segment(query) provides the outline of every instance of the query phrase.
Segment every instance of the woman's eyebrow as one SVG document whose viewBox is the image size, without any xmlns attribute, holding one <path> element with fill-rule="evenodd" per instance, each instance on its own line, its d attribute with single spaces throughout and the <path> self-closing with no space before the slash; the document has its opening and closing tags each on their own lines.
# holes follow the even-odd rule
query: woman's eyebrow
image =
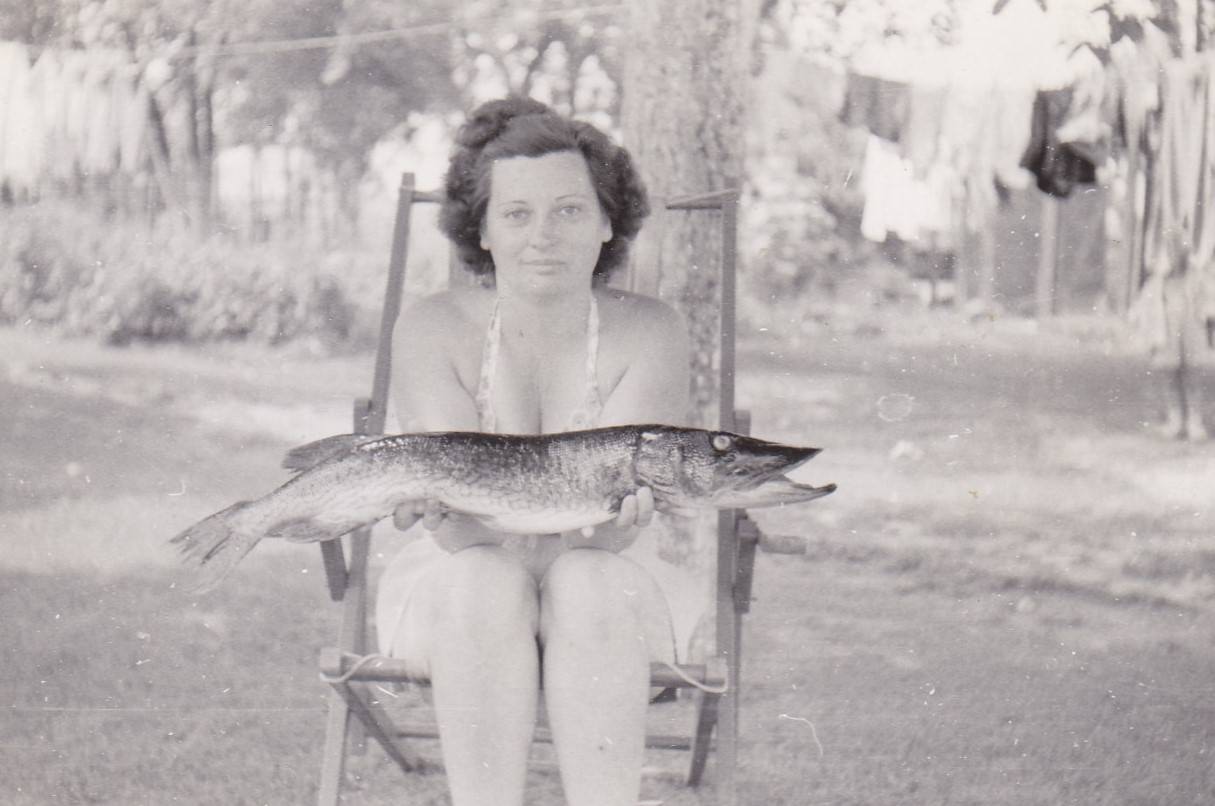
<svg viewBox="0 0 1215 806">
<path fill-rule="evenodd" d="M 556 196 L 554 199 L 558 201 L 570 199 L 585 200 L 589 199 L 591 195 L 581 192 L 574 192 Z M 494 203 L 497 206 L 521 204 L 531 204 L 530 200 L 522 198 L 512 199 L 507 198 Z"/>
</svg>

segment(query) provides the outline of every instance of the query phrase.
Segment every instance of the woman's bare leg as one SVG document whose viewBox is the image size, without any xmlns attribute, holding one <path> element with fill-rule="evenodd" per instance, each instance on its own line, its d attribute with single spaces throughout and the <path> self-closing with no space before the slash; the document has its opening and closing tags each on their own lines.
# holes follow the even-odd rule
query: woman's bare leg
<svg viewBox="0 0 1215 806">
<path fill-rule="evenodd" d="M 541 628 L 545 699 L 567 800 L 570 806 L 621 806 L 637 803 L 644 752 L 645 718 L 649 688 L 649 656 L 641 613 L 653 580 L 635 563 L 603 550 L 585 548 L 568 551 L 554 560 L 541 584 Z"/>
<path fill-rule="evenodd" d="M 427 579 L 414 594 L 426 599 L 415 603 L 430 617 L 429 663 L 433 698 L 444 761 L 454 806 L 517 806 L 523 803 L 528 756 L 536 718 L 539 685 L 538 624 L 538 590 L 532 575 L 515 559 L 497 547 L 475 546 L 446 557 L 443 572 Z"/>
</svg>

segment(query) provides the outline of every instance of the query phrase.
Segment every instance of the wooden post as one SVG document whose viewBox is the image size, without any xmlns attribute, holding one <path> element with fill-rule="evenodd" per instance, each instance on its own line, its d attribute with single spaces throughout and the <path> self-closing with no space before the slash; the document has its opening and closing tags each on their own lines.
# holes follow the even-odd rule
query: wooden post
<svg viewBox="0 0 1215 806">
<path fill-rule="evenodd" d="M 1124 200 L 1122 237 L 1125 250 L 1123 270 L 1119 279 L 1119 286 L 1115 291 L 1116 296 L 1115 305 L 1118 313 L 1125 314 L 1134 300 L 1138 283 L 1140 262 L 1138 258 L 1142 248 L 1142 233 L 1140 227 L 1140 219 L 1137 213 L 1140 180 L 1142 171 L 1141 166 L 1140 144 L 1136 142 L 1128 145 L 1128 158 L 1126 188 L 1126 196 Z"/>
<path fill-rule="evenodd" d="M 954 307 L 960 309 L 970 299 L 971 291 L 970 275 L 971 267 L 970 258 L 974 252 L 972 236 L 965 223 L 966 207 L 961 201 L 955 200 L 953 207 L 954 236 L 956 244 L 956 256 L 953 274 L 954 286 Z"/>
<path fill-rule="evenodd" d="M 1058 257 L 1058 229 L 1060 217 L 1060 203 L 1056 197 L 1046 194 L 1042 200 L 1038 263 L 1035 291 L 1036 314 L 1040 320 L 1054 315 L 1056 311 L 1056 280 Z"/>
<path fill-rule="evenodd" d="M 988 212 L 987 219 L 979 233 L 979 259 L 978 296 L 984 312 L 991 312 L 994 308 L 997 249 L 994 229 L 995 225 L 995 211 Z"/>
</svg>

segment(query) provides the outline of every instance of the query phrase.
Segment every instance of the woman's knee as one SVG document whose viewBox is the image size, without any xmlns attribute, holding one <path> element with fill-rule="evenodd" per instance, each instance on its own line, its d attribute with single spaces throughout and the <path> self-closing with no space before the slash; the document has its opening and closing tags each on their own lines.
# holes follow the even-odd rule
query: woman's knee
<svg viewBox="0 0 1215 806">
<path fill-rule="evenodd" d="M 520 629 L 536 634 L 539 627 L 539 606 L 537 586 L 532 576 L 519 560 L 499 547 L 479 545 L 456 552 L 446 559 L 447 566 L 436 591 L 434 619 L 443 629 L 459 630 L 477 634 L 498 635 Z"/>
<path fill-rule="evenodd" d="M 594 548 L 581 548 L 565 552 L 552 563 L 541 584 L 541 634 L 545 635 L 563 627 L 594 640 L 606 639 L 626 628 L 631 633 L 640 621 L 640 607 L 644 599 L 645 572 L 633 562 L 614 553 Z"/>
</svg>

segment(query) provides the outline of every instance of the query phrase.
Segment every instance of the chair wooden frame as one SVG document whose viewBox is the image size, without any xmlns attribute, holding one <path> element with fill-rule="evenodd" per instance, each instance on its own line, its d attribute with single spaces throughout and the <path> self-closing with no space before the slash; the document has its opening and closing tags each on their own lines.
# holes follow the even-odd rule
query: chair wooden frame
<svg viewBox="0 0 1215 806">
<path fill-rule="evenodd" d="M 371 534 L 365 527 L 344 538 L 350 556 L 340 540 L 320 543 L 331 599 L 341 603 L 342 615 L 338 644 L 320 651 L 321 676 L 332 686 L 317 803 L 332 806 L 339 802 L 347 748 L 362 741 L 362 731 L 369 733 L 404 771 L 418 769 L 423 763 L 401 740 L 417 736 L 435 737 L 433 729 L 398 728 L 390 722 L 363 689 L 363 684 L 387 681 L 425 683 L 411 678 L 399 661 L 368 653 L 368 564 Z M 716 750 L 715 799 L 724 806 L 735 806 L 738 801 L 735 776 L 738 753 L 742 618 L 749 610 L 755 551 L 762 535 L 743 510 L 729 510 L 717 514 L 716 653 L 702 664 L 680 664 L 681 675 L 661 663 L 651 665 L 652 686 L 666 688 L 689 688 L 697 683 L 723 692 L 699 694 L 695 730 L 691 736 L 647 735 L 647 747 L 692 750 L 686 783 L 694 787 L 701 783 L 710 750 Z M 414 175 L 406 173 L 400 186 L 371 396 L 355 401 L 354 432 L 361 434 L 382 434 L 386 423 L 393 330 L 400 310 L 413 204 L 438 203 L 442 194 L 415 190 Z M 739 433 L 749 432 L 749 413 L 734 409 L 735 355 L 735 283 L 738 192 L 725 190 L 664 200 L 661 211 L 707 210 L 720 212 L 722 229 L 719 428 Z M 537 741 L 552 739 L 545 730 L 537 730 Z"/>
</svg>

